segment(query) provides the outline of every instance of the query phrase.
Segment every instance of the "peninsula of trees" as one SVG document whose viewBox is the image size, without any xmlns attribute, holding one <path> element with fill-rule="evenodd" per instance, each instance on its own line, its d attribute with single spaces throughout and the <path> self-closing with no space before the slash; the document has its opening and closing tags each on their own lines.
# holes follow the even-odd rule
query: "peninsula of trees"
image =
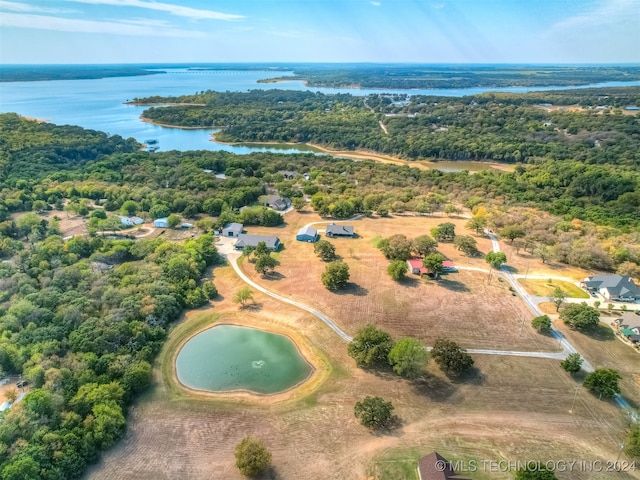
<svg viewBox="0 0 640 480">
<path fill-rule="evenodd" d="M 0 371 L 24 377 L 31 387 L 20 408 L 5 409 L 0 427 L 0 478 L 11 480 L 20 478 L 67 479 L 79 477 L 90 462 L 124 433 L 127 408 L 151 381 L 151 365 L 170 328 L 185 308 L 199 307 L 216 295 L 215 285 L 203 278 L 205 269 L 219 261 L 210 229 L 231 221 L 276 226 L 283 217 L 258 205 L 260 196 L 270 191 L 294 199 L 306 196 L 315 212 L 330 218 L 410 212 L 419 215 L 445 215 L 455 204 L 472 210 L 471 229 L 490 227 L 506 238 L 513 236 L 512 245 L 556 261 L 587 268 L 640 276 L 640 225 L 637 151 L 630 147 L 618 152 L 618 141 L 632 146 L 638 142 L 637 116 L 564 112 L 580 121 L 577 136 L 595 124 L 607 129 L 616 141 L 586 148 L 580 141 L 559 144 L 558 150 L 576 148 L 567 158 L 553 152 L 529 158 L 513 172 L 452 173 L 308 154 L 287 155 L 263 153 L 239 156 L 226 152 L 143 152 L 135 141 L 90 130 L 30 121 L 11 113 L 0 116 Z M 178 243 L 161 238 L 135 240 L 102 234 L 120 229 L 119 213 L 150 219 L 172 215 L 194 220 L 201 233 Z M 352 110 L 364 118 L 372 114 L 359 98 L 334 97 L 307 94 L 309 113 L 318 115 L 326 129 L 325 113 L 349 116 Z M 86 235 L 64 240 L 58 217 L 42 215 L 53 210 L 57 215 L 82 216 L 89 227 Z M 235 103 L 235 95 L 251 98 L 254 94 L 206 94 L 231 100 L 226 114 L 272 115 L 268 111 Z M 519 125 L 530 110 L 512 105 L 505 119 Z M 303 110 L 288 105 L 285 93 L 274 103 L 274 119 L 288 111 L 276 111 L 279 100 L 296 116 Z M 407 238 L 389 238 L 389 247 L 407 242 Z M 315 102 L 326 102 L 329 112 L 315 107 Z M 293 179 L 285 179 L 282 170 L 296 172 Z M 470 122 L 470 131 L 489 127 Z M 496 113 L 508 107 L 495 103 Z"/>
<path fill-rule="evenodd" d="M 379 95 L 357 97 L 346 94 L 326 95 L 318 93 L 274 90 L 239 93 L 210 91 L 182 97 L 135 99 L 142 104 L 161 103 L 201 104 L 150 108 L 144 112 L 145 118 L 162 124 L 221 128 L 215 138 L 229 142 L 305 142 L 340 150 L 367 150 L 408 159 L 479 160 L 519 163 L 514 174 L 502 174 L 500 193 L 515 201 L 532 203 L 558 215 L 565 215 L 616 226 L 633 226 L 639 223 L 640 119 L 633 111 L 623 111 L 624 105 L 640 104 L 640 87 L 629 87 L 521 94 L 486 94 L 463 98 Z"/>
</svg>

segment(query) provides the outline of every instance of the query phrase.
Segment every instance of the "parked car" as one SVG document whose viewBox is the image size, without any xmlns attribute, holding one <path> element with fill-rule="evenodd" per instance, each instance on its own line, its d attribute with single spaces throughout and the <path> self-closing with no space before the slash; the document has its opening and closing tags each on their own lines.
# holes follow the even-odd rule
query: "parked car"
<svg viewBox="0 0 640 480">
<path fill-rule="evenodd" d="M 17 382 L 16 385 L 18 388 L 21 388 L 25 387 L 28 383 L 28 382 L 24 380 L 21 380 Z"/>
</svg>

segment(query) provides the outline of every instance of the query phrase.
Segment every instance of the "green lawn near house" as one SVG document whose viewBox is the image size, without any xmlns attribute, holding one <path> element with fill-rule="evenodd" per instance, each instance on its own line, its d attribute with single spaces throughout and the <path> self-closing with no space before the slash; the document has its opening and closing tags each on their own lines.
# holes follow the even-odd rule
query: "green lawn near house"
<svg viewBox="0 0 640 480">
<path fill-rule="evenodd" d="M 577 286 L 569 282 L 549 279 L 527 279 L 526 281 L 523 279 L 518 279 L 519 282 L 530 295 L 539 296 L 544 296 L 548 297 L 553 296 L 554 289 L 559 288 L 565 292 L 566 296 L 572 298 L 590 298 L 589 294 Z"/>
</svg>

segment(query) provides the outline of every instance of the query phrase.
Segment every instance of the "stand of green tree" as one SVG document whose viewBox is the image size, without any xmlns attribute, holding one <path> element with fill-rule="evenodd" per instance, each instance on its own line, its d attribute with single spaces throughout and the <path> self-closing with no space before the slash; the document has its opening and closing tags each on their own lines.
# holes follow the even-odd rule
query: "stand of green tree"
<svg viewBox="0 0 640 480">
<path fill-rule="evenodd" d="M 558 166 L 550 159 L 524 166 L 512 173 L 486 171 L 475 175 L 413 169 L 408 167 L 304 155 L 253 154 L 241 157 L 224 152 L 140 152 L 135 141 L 79 128 L 29 121 L 12 113 L 0 115 L 0 257 L 7 261 L 0 262 L 0 368 L 4 374 L 22 374 L 33 388 L 20 407 L 5 410 L 0 427 L 0 477 L 10 480 L 22 478 L 64 479 L 80 477 L 85 467 L 120 436 L 125 429 L 126 408 L 150 382 L 152 361 L 161 347 L 168 328 L 184 309 L 202 305 L 217 292 L 211 283 L 201 281 L 205 268 L 219 259 L 210 233 L 179 243 L 157 240 L 118 240 L 96 235 L 92 227 L 105 229 L 118 213 L 135 213 L 147 219 L 173 215 L 198 218 L 203 231 L 236 219 L 269 225 L 283 221 L 281 215 L 259 206 L 238 212 L 240 207 L 254 205 L 268 189 L 291 195 L 310 195 L 312 208 L 322 214 L 339 217 L 383 211 L 434 214 L 455 200 L 474 210 L 474 214 L 499 231 L 509 225 L 522 225 L 526 237 L 514 238 L 513 248 L 547 248 L 556 260 L 591 268 L 638 268 L 640 256 L 636 190 L 604 202 L 594 183 L 591 196 L 579 195 L 550 174 L 575 167 L 568 182 L 588 178 L 592 168 L 615 168 L 570 161 Z M 406 340 L 389 356 L 395 343 L 383 332 L 369 332 L 377 342 L 374 349 L 363 339 L 356 338 L 349 352 L 360 365 L 390 364 L 402 375 L 414 376 L 424 362 L 423 353 Z M 412 241 L 396 236 L 381 244 L 389 258 L 400 260 L 413 253 L 427 255 L 438 246 L 431 237 L 421 236 Z M 89 236 L 62 240 L 59 220 L 40 215 L 54 208 L 70 215 L 88 216 Z M 309 179 L 284 180 L 281 169 L 309 173 Z M 537 209 L 558 210 L 558 203 L 567 207 L 562 218 L 543 214 Z M 576 216 L 618 225 L 618 229 L 575 220 Z M 464 353 L 454 349 L 457 357 L 454 367 L 471 365 Z M 585 322 L 564 315 L 579 328 Z M 623 177 L 633 168 L 617 166 Z M 203 170 L 226 173 L 225 180 Z"/>
<path fill-rule="evenodd" d="M 591 67 L 559 66 L 522 66 L 440 65 L 403 65 L 322 64 L 318 65 L 293 65 L 294 77 L 279 77 L 278 80 L 305 80 L 310 87 L 354 87 L 384 89 L 442 89 L 480 87 L 507 87 L 574 86 L 609 81 L 627 81 L 640 79 L 640 69 L 636 66 L 595 66 Z M 276 79 L 267 79 L 262 82 L 274 81 Z"/>
<path fill-rule="evenodd" d="M 591 90 L 589 97 L 582 91 L 547 92 L 526 94 L 486 94 L 463 98 L 411 96 L 399 101 L 392 96 L 378 95 L 363 97 L 277 90 L 234 93 L 209 92 L 177 98 L 140 99 L 139 102 L 155 101 L 205 104 L 205 106 L 173 106 L 153 108 L 145 111 L 144 117 L 161 123 L 185 126 L 209 126 L 222 128 L 217 136 L 221 141 L 242 142 L 309 142 L 343 150 L 364 149 L 411 159 L 486 160 L 505 162 L 524 162 L 511 174 L 489 174 L 499 176 L 500 194 L 521 202 L 532 202 L 555 214 L 568 215 L 615 226 L 637 225 L 640 220 L 640 199 L 638 191 L 640 156 L 640 126 L 638 116 L 623 115 L 619 109 L 597 110 L 598 106 L 640 104 L 640 87 L 623 88 Z M 538 105 L 553 100 L 567 104 L 586 103 L 592 108 L 579 111 L 561 109 L 550 111 Z M 486 180 L 486 174 L 478 174 L 476 181 Z M 384 122 L 388 135 L 379 127 L 379 121 Z"/>
</svg>

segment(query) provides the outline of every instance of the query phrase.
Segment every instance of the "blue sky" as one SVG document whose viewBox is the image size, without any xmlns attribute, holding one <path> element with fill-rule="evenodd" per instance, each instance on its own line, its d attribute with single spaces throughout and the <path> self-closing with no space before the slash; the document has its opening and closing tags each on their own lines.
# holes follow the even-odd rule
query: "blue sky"
<svg viewBox="0 0 640 480">
<path fill-rule="evenodd" d="M 0 63 L 119 63 L 208 62 L 346 62 L 491 63 L 609 63 L 640 62 L 640 0 L 241 0 L 0 0 Z"/>
</svg>

